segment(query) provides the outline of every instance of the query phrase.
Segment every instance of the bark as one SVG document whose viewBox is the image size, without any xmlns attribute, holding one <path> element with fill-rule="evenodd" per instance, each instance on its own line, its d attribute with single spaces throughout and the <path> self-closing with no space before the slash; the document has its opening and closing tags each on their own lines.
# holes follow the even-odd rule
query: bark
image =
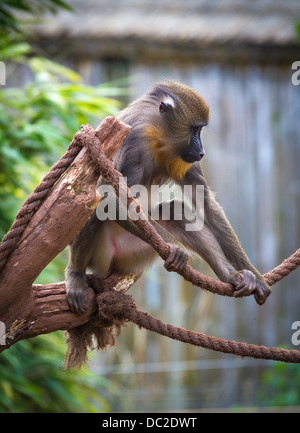
<svg viewBox="0 0 300 433">
<path fill-rule="evenodd" d="M 45 334 L 59 330 L 67 330 L 86 323 L 91 319 L 92 315 L 96 312 L 97 308 L 95 293 L 90 287 L 88 288 L 89 296 L 89 300 L 87 312 L 81 315 L 78 315 L 70 311 L 67 301 L 65 283 L 59 282 L 57 283 L 40 285 L 36 284 L 32 286 L 32 296 L 33 294 L 32 308 L 29 314 L 26 318 L 15 319 L 6 334 L 5 345 L 0 346 L 0 353 L 15 343 L 26 338 L 31 338 L 38 335 Z M 132 274 L 123 276 L 112 274 L 103 281 L 93 276 L 89 275 L 88 280 L 93 287 L 101 287 L 102 291 L 108 288 L 125 293 L 135 282 L 142 274 L 136 275 Z"/>
</svg>

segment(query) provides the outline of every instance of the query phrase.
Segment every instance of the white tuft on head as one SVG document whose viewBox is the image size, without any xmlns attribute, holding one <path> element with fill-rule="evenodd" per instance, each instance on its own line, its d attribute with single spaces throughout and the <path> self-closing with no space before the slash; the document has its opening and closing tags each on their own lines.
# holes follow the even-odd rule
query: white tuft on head
<svg viewBox="0 0 300 433">
<path fill-rule="evenodd" d="M 175 102 L 171 96 L 170 95 L 166 95 L 163 99 L 162 101 L 166 104 L 168 104 L 172 106 L 174 109 L 175 107 Z"/>
</svg>

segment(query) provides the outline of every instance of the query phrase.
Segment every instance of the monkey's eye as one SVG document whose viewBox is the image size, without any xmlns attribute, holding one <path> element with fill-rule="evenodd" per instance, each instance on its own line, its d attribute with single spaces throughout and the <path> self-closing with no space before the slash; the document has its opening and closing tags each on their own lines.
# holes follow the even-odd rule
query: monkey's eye
<svg viewBox="0 0 300 433">
<path fill-rule="evenodd" d="M 194 126 L 194 124 L 191 128 L 191 135 L 193 136 L 197 136 L 199 137 L 202 130 L 202 126 Z"/>
<path fill-rule="evenodd" d="M 167 113 L 171 111 L 172 111 L 173 108 L 172 105 L 163 101 L 160 104 L 159 109 L 160 113 Z"/>
</svg>

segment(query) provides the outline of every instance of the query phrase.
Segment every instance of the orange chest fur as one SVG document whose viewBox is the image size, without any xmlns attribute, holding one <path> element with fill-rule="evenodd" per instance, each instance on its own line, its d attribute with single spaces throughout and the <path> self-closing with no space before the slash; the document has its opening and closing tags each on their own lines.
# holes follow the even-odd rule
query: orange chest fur
<svg viewBox="0 0 300 433">
<path fill-rule="evenodd" d="M 165 169 L 170 177 L 174 180 L 178 181 L 182 179 L 192 164 L 183 161 L 181 157 L 176 154 L 175 150 L 172 145 L 168 140 L 164 132 L 158 127 L 153 125 L 146 128 L 145 135 L 149 143 L 150 149 L 153 155 L 155 161 L 160 167 Z"/>
</svg>

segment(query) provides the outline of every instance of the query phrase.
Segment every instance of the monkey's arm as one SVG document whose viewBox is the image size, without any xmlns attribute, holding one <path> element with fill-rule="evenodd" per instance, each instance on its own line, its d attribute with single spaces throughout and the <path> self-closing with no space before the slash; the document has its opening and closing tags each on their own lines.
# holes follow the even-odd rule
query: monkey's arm
<svg viewBox="0 0 300 433">
<path fill-rule="evenodd" d="M 214 235 L 228 260 L 233 265 L 237 272 L 233 276 L 233 282 L 237 289 L 235 296 L 241 296 L 248 295 L 254 292 L 255 298 L 259 304 L 263 304 L 271 292 L 271 290 L 259 272 L 251 263 L 243 249 L 238 239 L 221 208 L 215 200 L 210 196 L 205 205 L 205 215 L 207 219 L 207 224 Z M 251 276 L 254 275 L 255 279 Z"/>
<path fill-rule="evenodd" d="M 195 164 L 187 174 L 184 183 L 194 185 L 204 185 L 204 228 L 217 245 L 219 246 L 228 262 L 233 266 L 234 271 L 230 273 L 228 277 L 220 277 L 225 281 L 234 284 L 237 290 L 235 296 L 243 296 L 248 295 L 254 292 L 255 298 L 259 304 L 263 304 L 272 291 L 260 273 L 251 263 L 243 249 L 238 239 L 219 204 L 217 203 L 212 194 L 204 179 L 200 169 Z M 209 262 L 210 258 L 215 254 L 213 245 L 207 250 L 205 259 Z M 193 202 L 195 202 L 196 197 L 194 187 L 193 196 Z M 223 261 L 222 267 L 226 263 Z M 211 267 L 215 270 L 214 266 Z"/>
<path fill-rule="evenodd" d="M 175 237 L 174 237 L 159 224 L 148 215 L 148 220 L 154 228 L 160 235 L 164 241 L 168 243 L 170 247 L 170 253 L 168 257 L 164 263 L 164 267 L 169 271 L 174 271 L 179 270 L 183 268 L 187 262 L 189 255 L 183 250 L 176 245 L 177 241 Z M 147 240 L 139 230 L 135 224 L 128 218 L 125 220 L 119 218 L 119 214 L 120 206 L 124 207 L 117 198 L 117 218 L 116 222 L 123 228 L 144 241 L 147 242 Z"/>
<path fill-rule="evenodd" d="M 164 240 L 164 241 L 168 243 L 170 247 L 170 254 L 163 264 L 168 271 L 173 271 L 182 269 L 185 265 L 189 257 L 187 253 L 176 245 L 176 238 L 166 231 L 162 226 L 152 219 L 150 215 L 148 215 L 148 220 Z M 148 243 L 147 239 L 142 234 L 134 223 L 127 215 L 127 192 L 125 190 L 119 191 L 120 197 L 119 199 L 116 194 L 114 195 L 116 214 L 116 223 L 124 229 L 134 235 L 141 239 L 145 242 Z M 104 178 L 100 175 L 97 187 L 100 188 L 100 195 L 101 193 L 101 186 L 108 185 Z M 133 179 L 127 177 L 128 184 L 133 185 Z M 115 165 L 117 169 L 121 171 L 122 167 L 117 162 Z M 141 183 L 141 179 L 135 179 L 136 183 Z M 120 218 L 120 215 L 126 215 L 126 219 Z M 121 188 L 123 188 L 123 184 L 121 183 Z M 123 202 L 125 198 L 126 202 Z"/>
</svg>

